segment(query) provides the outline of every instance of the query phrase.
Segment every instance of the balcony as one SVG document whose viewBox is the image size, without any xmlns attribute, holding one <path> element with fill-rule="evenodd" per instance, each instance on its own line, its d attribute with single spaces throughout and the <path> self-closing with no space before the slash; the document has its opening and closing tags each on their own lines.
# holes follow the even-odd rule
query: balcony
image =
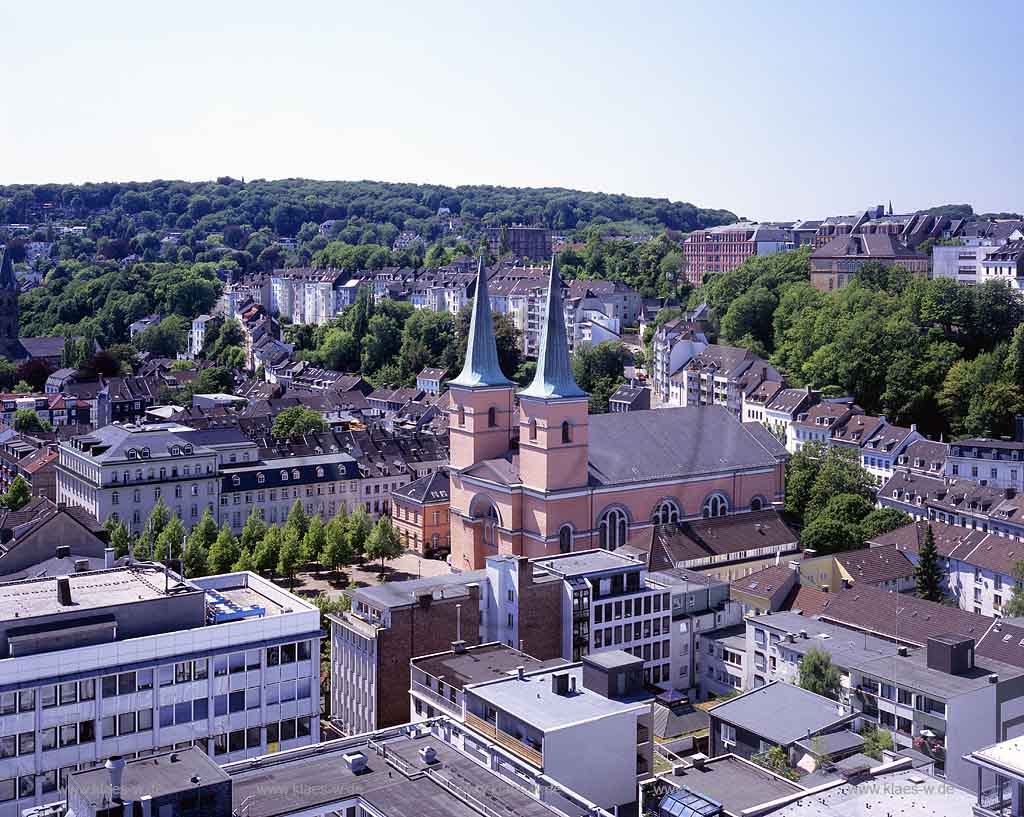
<svg viewBox="0 0 1024 817">
<path fill-rule="evenodd" d="M 464 721 L 466 725 L 483 735 L 491 739 L 504 749 L 518 756 L 537 768 L 543 770 L 543 757 L 542 752 L 536 750 L 514 737 L 498 729 L 494 725 L 466 711 Z"/>
<path fill-rule="evenodd" d="M 457 701 L 453 701 L 439 694 L 431 688 L 417 681 L 412 681 L 410 685 L 410 689 L 436 707 L 440 708 L 444 712 L 458 717 L 462 716 L 461 706 Z"/>
</svg>

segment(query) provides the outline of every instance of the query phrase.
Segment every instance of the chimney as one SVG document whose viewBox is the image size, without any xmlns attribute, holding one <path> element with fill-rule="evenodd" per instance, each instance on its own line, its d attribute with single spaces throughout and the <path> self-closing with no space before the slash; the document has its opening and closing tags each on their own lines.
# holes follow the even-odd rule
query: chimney
<svg viewBox="0 0 1024 817">
<path fill-rule="evenodd" d="M 123 770 L 126 764 L 123 758 L 118 755 L 114 755 L 107 760 L 104 765 L 110 775 L 111 799 L 114 802 L 121 802 L 121 794 Z"/>
<path fill-rule="evenodd" d="M 569 691 L 569 673 L 558 673 L 552 675 L 551 681 L 552 687 L 552 693 L 563 697 L 567 695 Z"/>
<path fill-rule="evenodd" d="M 467 646 L 464 640 L 460 639 L 452 642 L 452 651 L 456 654 L 462 654 L 466 652 Z"/>
<path fill-rule="evenodd" d="M 61 606 L 71 606 L 73 603 L 71 594 L 70 579 L 68 576 L 59 576 L 57 579 L 57 589 L 58 601 Z"/>
<path fill-rule="evenodd" d="M 113 568 L 116 556 L 114 548 L 106 548 L 104 551 L 104 567 L 107 569 Z"/>
<path fill-rule="evenodd" d="M 908 657 L 909 653 L 907 646 L 903 645 L 899 645 L 897 649 L 898 655 L 902 657 Z"/>
<path fill-rule="evenodd" d="M 71 555 L 71 547 L 68 545 L 58 545 L 56 548 L 56 558 L 59 559 L 69 558 Z"/>
<path fill-rule="evenodd" d="M 518 680 L 524 680 L 525 676 L 525 668 L 522 664 L 516 667 L 517 675 Z"/>
</svg>

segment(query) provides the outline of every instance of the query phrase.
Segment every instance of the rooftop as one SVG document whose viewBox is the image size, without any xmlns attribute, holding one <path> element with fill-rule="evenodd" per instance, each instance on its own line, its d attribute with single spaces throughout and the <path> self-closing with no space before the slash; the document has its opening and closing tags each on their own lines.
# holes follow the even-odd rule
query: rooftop
<svg viewBox="0 0 1024 817">
<path fill-rule="evenodd" d="M 596 549 L 537 559 L 532 561 L 535 571 L 544 570 L 560 575 L 566 578 L 628 568 L 638 568 L 642 566 L 636 560 L 622 554 L 601 549 Z"/>
<path fill-rule="evenodd" d="M 753 763 L 730 754 L 709 760 L 701 767 L 685 768 L 681 773 L 666 779 L 673 783 L 685 786 L 692 791 L 721 803 L 725 810 L 732 815 L 738 815 L 755 806 L 802 792 L 802 787 L 769 772 Z"/>
<path fill-rule="evenodd" d="M 543 661 L 499 642 L 467 647 L 463 652 L 448 651 L 415 658 L 410 662 L 412 666 L 435 678 L 441 679 L 447 684 L 460 689 L 467 685 L 493 680 L 516 674 L 519 667 L 523 667 L 528 672 L 559 666 L 565 663 L 562 658 Z"/>
<path fill-rule="evenodd" d="M 992 766 L 998 767 L 1018 776 L 1024 775 L 1024 736 L 1019 736 L 970 753 L 973 757 Z"/>
<path fill-rule="evenodd" d="M 486 570 L 479 570 L 384 584 L 358 589 L 351 592 L 351 596 L 379 608 L 399 607 L 413 603 L 422 596 L 429 594 L 438 599 L 467 595 L 466 586 L 473 584 L 478 584 L 487 578 Z"/>
<path fill-rule="evenodd" d="M 900 685 L 919 691 L 939 700 L 949 700 L 974 691 L 987 688 L 990 684 L 989 675 L 996 674 L 1001 682 L 1024 676 L 1024 670 L 992 660 L 975 652 L 975 666 L 971 671 L 955 675 L 927 667 L 926 650 L 912 651 L 908 656 L 890 655 L 855 663 L 852 668 L 878 679 L 898 681 Z"/>
<path fill-rule="evenodd" d="M 711 717 L 742 728 L 782 746 L 787 746 L 808 735 L 817 733 L 838 725 L 854 716 L 842 713 L 842 707 L 832 700 L 786 682 L 774 682 L 743 694 L 718 705 L 708 712 Z"/>
<path fill-rule="evenodd" d="M 552 731 L 584 721 L 635 711 L 636 706 L 607 698 L 584 687 L 582 666 L 577 664 L 564 669 L 546 670 L 527 674 L 522 678 L 512 677 L 482 684 L 473 688 L 472 694 L 495 708 L 510 714 L 542 731 Z M 557 694 L 552 689 L 552 675 L 565 673 L 576 680 L 576 690 L 566 695 Z"/>
<path fill-rule="evenodd" d="M 210 785 L 229 780 L 229 776 L 210 758 L 198 748 L 189 748 L 130 761 L 125 765 L 122 778 L 122 800 L 127 801 L 137 801 L 145 795 L 157 798 L 195 787 L 191 780 L 195 777 L 199 777 L 203 785 Z M 101 765 L 92 769 L 71 773 L 70 786 L 94 807 L 103 808 L 110 804 L 110 772 Z"/>
</svg>

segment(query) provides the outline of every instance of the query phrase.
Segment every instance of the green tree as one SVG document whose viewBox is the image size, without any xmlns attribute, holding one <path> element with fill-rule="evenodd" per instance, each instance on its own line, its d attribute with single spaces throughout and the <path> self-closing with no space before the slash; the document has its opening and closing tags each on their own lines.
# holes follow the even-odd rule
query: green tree
<svg viewBox="0 0 1024 817">
<path fill-rule="evenodd" d="M 53 428 L 49 421 L 43 418 L 40 418 L 34 410 L 28 408 L 16 409 L 12 422 L 12 425 L 15 430 L 21 433 L 44 432 L 51 432 Z"/>
<path fill-rule="evenodd" d="M 200 520 L 192 529 L 188 536 L 184 553 L 184 568 L 186 577 L 193 577 L 206 575 L 208 564 L 208 553 L 218 537 L 218 529 L 208 505 Z"/>
<path fill-rule="evenodd" d="M 386 560 L 395 558 L 401 555 L 404 551 L 397 533 L 387 517 L 382 516 L 378 519 L 366 541 L 365 550 L 366 557 L 370 560 L 380 559 L 380 572 L 383 573 Z"/>
<path fill-rule="evenodd" d="M 912 519 L 907 513 L 894 508 L 877 508 L 871 511 L 862 521 L 859 528 L 861 540 L 867 542 L 873 538 L 911 523 Z"/>
<path fill-rule="evenodd" d="M 286 527 L 282 535 L 277 564 L 277 572 L 281 575 L 287 577 L 292 585 L 294 582 L 294 577 L 302 563 L 303 555 L 303 546 L 302 539 L 299 535 L 296 528 L 290 528 Z"/>
<path fill-rule="evenodd" d="M 348 519 L 348 539 L 350 551 L 353 559 L 364 558 L 366 544 L 372 525 L 370 518 L 363 506 L 359 505 Z"/>
<path fill-rule="evenodd" d="M 309 529 L 310 519 L 303 507 L 300 499 L 295 499 L 289 511 L 285 525 L 285 530 L 294 530 L 300 543 Z"/>
<path fill-rule="evenodd" d="M 804 654 L 800 661 L 799 668 L 799 686 L 817 694 L 837 701 L 840 689 L 840 672 L 832 663 L 831 656 L 825 651 L 817 647 L 811 647 Z"/>
<path fill-rule="evenodd" d="M 814 550 L 819 555 L 840 552 L 859 548 L 862 544 L 857 527 L 830 518 L 825 514 L 821 514 L 803 528 L 800 538 L 801 545 L 806 549 Z"/>
<path fill-rule="evenodd" d="M 872 503 L 862 495 L 846 493 L 841 493 L 830 498 L 821 514 L 825 517 L 852 526 L 857 526 L 873 511 Z"/>
<path fill-rule="evenodd" d="M 18 511 L 27 505 L 31 499 L 31 488 L 30 484 L 23 475 L 18 474 L 12 482 L 9 488 L 0 498 L 0 505 L 10 511 Z"/>
<path fill-rule="evenodd" d="M 174 559 L 180 559 L 184 557 L 183 549 L 185 538 L 185 530 L 181 521 L 176 515 L 172 515 L 157 538 L 154 558 L 158 561 L 168 562 Z"/>
<path fill-rule="evenodd" d="M 790 767 L 786 750 L 777 745 L 773 745 L 765 752 L 753 755 L 751 759 L 759 765 L 778 775 L 794 781 L 798 779 L 798 773 Z"/>
<path fill-rule="evenodd" d="M 260 508 L 254 506 L 247 518 L 240 537 L 240 548 L 251 553 L 255 553 L 259 545 L 263 540 L 267 531 L 267 526 L 263 519 Z"/>
<path fill-rule="evenodd" d="M 123 522 L 119 520 L 115 521 L 109 517 L 104 526 L 108 531 L 110 547 L 114 549 L 115 557 L 119 559 L 127 556 L 130 550 L 130 536 Z"/>
<path fill-rule="evenodd" d="M 255 566 L 259 572 L 272 572 L 278 567 L 282 545 L 282 532 L 280 528 L 270 527 L 262 540 L 252 555 Z"/>
<path fill-rule="evenodd" d="M 239 555 L 238 558 L 230 568 L 232 572 L 247 572 L 258 573 L 259 571 L 255 558 L 249 550 L 242 550 Z"/>
<path fill-rule="evenodd" d="M 310 433 L 318 433 L 326 430 L 326 424 L 320 414 L 304 406 L 298 405 L 283 409 L 275 418 L 271 431 L 272 435 L 276 438 L 285 438 Z"/>
<path fill-rule="evenodd" d="M 326 529 L 320 516 L 315 514 L 309 520 L 308 528 L 302 540 L 303 544 L 302 558 L 305 564 L 310 564 L 318 561 L 326 546 Z"/>
<path fill-rule="evenodd" d="M 217 575 L 237 569 L 235 566 L 241 558 L 243 551 L 239 546 L 226 521 L 218 531 L 216 539 L 210 547 L 208 555 L 208 570 L 211 575 Z M 251 558 L 252 550 L 246 547 L 244 551 Z"/>
<path fill-rule="evenodd" d="M 320 563 L 329 569 L 336 571 L 343 565 L 350 563 L 355 557 L 349 541 L 348 519 L 343 506 L 338 514 L 329 521 L 325 529 L 325 541 L 324 548 L 319 557 Z"/>
<path fill-rule="evenodd" d="M 811 489 L 804 519 L 808 524 L 813 521 L 833 497 L 839 494 L 852 494 L 862 497 L 870 502 L 873 498 L 874 478 L 860 465 L 856 451 L 841 447 L 830 447 L 822 459 Z"/>
<path fill-rule="evenodd" d="M 1020 617 L 1024 616 L 1024 560 L 1020 560 L 1015 563 L 1013 573 L 1015 581 L 1010 597 L 1003 608 L 1003 615 L 1010 618 Z"/>
<path fill-rule="evenodd" d="M 156 357 L 168 357 L 173 358 L 180 352 L 184 350 L 187 332 L 184 321 L 177 315 L 169 315 L 158 323 L 151 325 L 137 335 L 134 341 L 135 346 L 141 351 L 147 352 Z"/>
<path fill-rule="evenodd" d="M 863 752 L 864 754 L 877 760 L 882 760 L 884 751 L 893 749 L 893 743 L 891 734 L 888 730 L 880 729 L 869 721 L 862 726 L 861 735 L 864 740 Z"/>
<path fill-rule="evenodd" d="M 140 538 L 138 552 L 139 558 L 146 559 L 157 559 L 157 541 L 170 520 L 170 511 L 161 496 L 154 506 L 146 520 Z"/>
<path fill-rule="evenodd" d="M 943 575 L 939 562 L 939 556 L 935 543 L 933 530 L 930 522 L 926 530 L 924 540 L 919 550 L 918 557 L 918 562 L 915 568 L 916 590 L 918 597 L 930 601 L 939 602 L 945 597 L 942 589 Z"/>
</svg>

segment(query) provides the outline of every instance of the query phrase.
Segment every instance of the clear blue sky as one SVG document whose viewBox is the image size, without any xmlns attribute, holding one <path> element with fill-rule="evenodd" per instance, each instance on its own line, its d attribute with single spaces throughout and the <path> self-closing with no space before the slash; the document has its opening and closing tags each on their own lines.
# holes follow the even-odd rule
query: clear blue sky
<svg viewBox="0 0 1024 817">
<path fill-rule="evenodd" d="M 682 199 L 760 219 L 811 218 L 889 201 L 902 211 L 947 202 L 971 202 L 979 211 L 1024 209 L 1022 7 L 1014 2 L 702 3 L 412 3 L 293 0 L 289 2 L 64 0 L 12 2 L 0 4 L 0 183 L 53 181 L 304 177 L 568 187 Z"/>
</svg>

